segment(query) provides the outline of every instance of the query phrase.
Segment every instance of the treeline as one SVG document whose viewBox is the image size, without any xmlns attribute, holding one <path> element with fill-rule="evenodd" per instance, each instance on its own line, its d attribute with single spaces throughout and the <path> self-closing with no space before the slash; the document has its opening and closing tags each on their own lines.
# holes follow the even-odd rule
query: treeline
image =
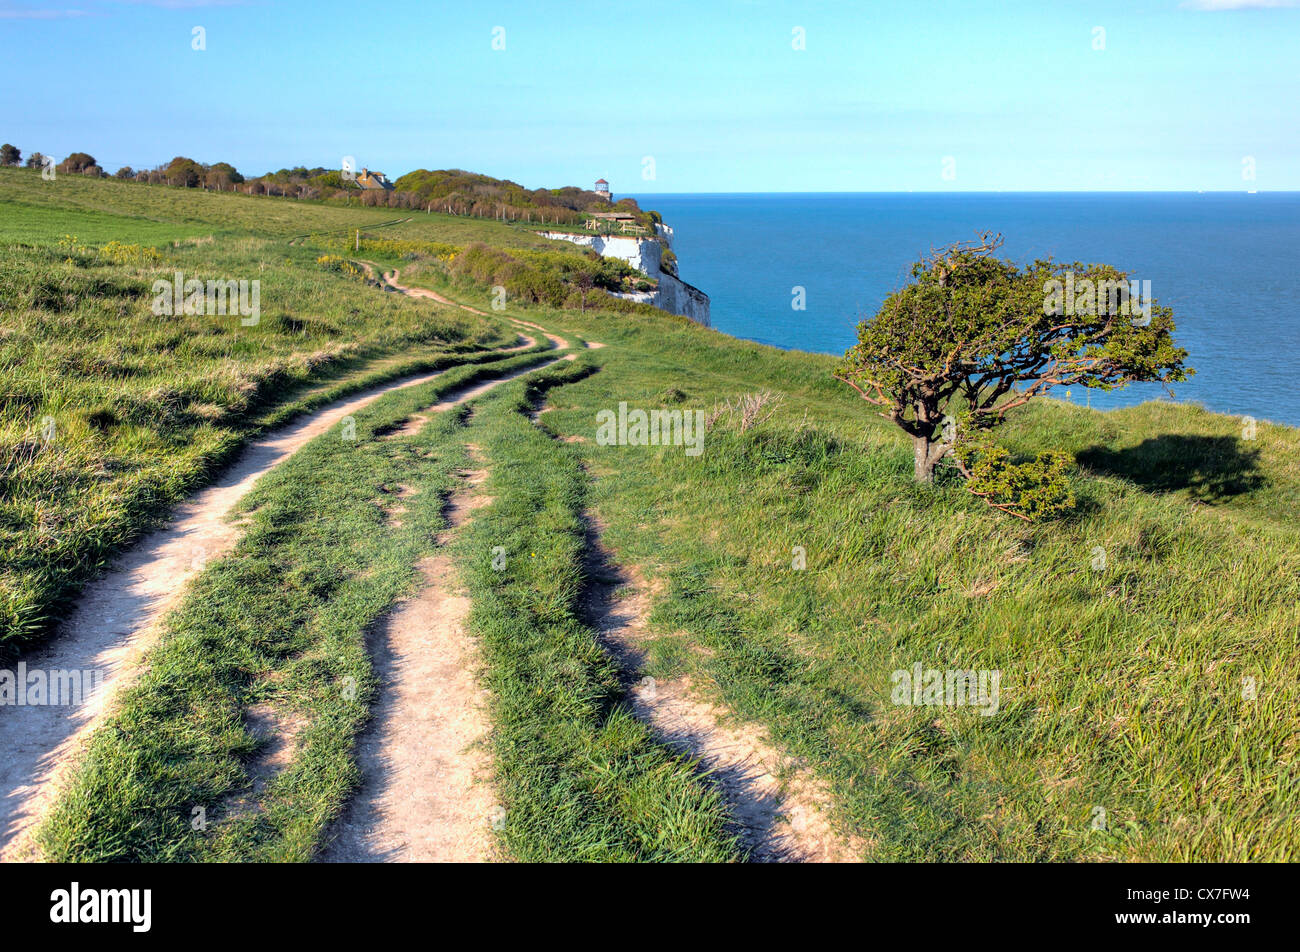
<svg viewBox="0 0 1300 952">
<path fill-rule="evenodd" d="M 248 181 L 231 164 L 223 162 L 207 165 L 186 157 L 178 156 L 165 165 L 150 169 L 135 170 L 129 166 L 123 166 L 110 176 L 90 153 L 75 152 L 56 164 L 38 151 L 33 151 L 23 163 L 21 150 L 9 143 L 0 146 L 0 165 L 9 166 L 25 165 L 30 168 L 44 168 L 48 163 L 56 172 L 125 180 L 132 180 L 144 183 L 229 191 L 237 188 Z"/>
<path fill-rule="evenodd" d="M 643 212 L 634 199 L 624 198 L 612 204 L 596 192 L 571 186 L 557 189 L 528 189 L 517 183 L 463 170 L 428 170 L 420 169 L 402 176 L 395 184 L 396 191 L 412 193 L 419 198 L 416 206 L 455 214 L 554 224 L 581 224 L 592 211 L 623 211 L 631 214 L 652 233 L 654 223 L 662 221 L 656 212 Z"/>
<path fill-rule="evenodd" d="M 137 181 L 146 184 L 286 197 L 304 200 L 355 202 L 365 206 L 442 212 L 455 215 L 570 226 L 582 224 L 592 211 L 619 211 L 630 213 L 650 234 L 661 219 L 657 212 L 641 210 L 634 199 L 624 198 L 613 204 L 594 191 L 571 186 L 557 189 L 528 189 L 514 182 L 462 170 L 416 170 L 395 181 L 393 189 L 363 189 L 339 169 L 292 167 L 250 178 L 243 175 L 231 163 L 221 162 L 209 165 L 181 155 L 152 169 L 134 169 L 126 165 L 110 175 L 90 154 L 77 151 L 53 167 L 59 172 Z M 22 165 L 21 151 L 11 144 L 0 145 L 0 164 L 12 166 Z M 39 152 L 32 152 L 25 164 L 32 168 L 43 168 L 47 159 Z"/>
</svg>

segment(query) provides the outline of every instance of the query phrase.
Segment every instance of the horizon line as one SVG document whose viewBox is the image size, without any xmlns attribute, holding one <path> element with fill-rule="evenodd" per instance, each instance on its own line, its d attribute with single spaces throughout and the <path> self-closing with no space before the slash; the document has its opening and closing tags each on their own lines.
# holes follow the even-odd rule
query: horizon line
<svg viewBox="0 0 1300 952">
<path fill-rule="evenodd" d="M 1252 195 L 1265 193 L 1276 194 L 1300 194 L 1300 188 L 1290 189 L 1176 189 L 1172 188 L 1126 189 L 1098 189 L 1067 188 L 1063 189 L 900 189 L 878 190 L 778 190 L 756 191 L 752 190 L 690 191 L 632 191 L 616 193 L 626 196 L 642 196 L 647 197 L 681 195 L 854 195 L 858 194 L 889 195 L 919 194 L 924 195 L 1023 194 L 1183 194 Z"/>
</svg>

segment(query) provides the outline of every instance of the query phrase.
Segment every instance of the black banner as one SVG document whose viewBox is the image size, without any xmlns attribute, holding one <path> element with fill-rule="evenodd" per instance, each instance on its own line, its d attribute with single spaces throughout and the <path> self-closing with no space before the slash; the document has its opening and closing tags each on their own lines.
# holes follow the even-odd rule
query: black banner
<svg viewBox="0 0 1300 952">
<path fill-rule="evenodd" d="M 0 867 L 6 937 L 43 935 L 109 936 L 129 942 L 156 939 L 317 939 L 332 942 L 374 938 L 398 927 L 404 932 L 452 925 L 553 931 L 563 919 L 580 929 L 608 925 L 677 932 L 683 926 L 706 935 L 712 922 L 730 938 L 752 931 L 767 938 L 788 930 L 811 935 L 856 919 L 855 933 L 882 936 L 898 928 L 936 940 L 949 929 L 962 941 L 995 937 L 1054 938 L 1128 934 L 1184 940 L 1195 933 L 1217 943 L 1280 928 L 1292 870 L 1275 866 L 1127 866 L 921 865 L 688 867 L 672 866 L 543 868 L 523 865 L 460 867 L 417 865 L 365 866 L 9 866 Z"/>
</svg>

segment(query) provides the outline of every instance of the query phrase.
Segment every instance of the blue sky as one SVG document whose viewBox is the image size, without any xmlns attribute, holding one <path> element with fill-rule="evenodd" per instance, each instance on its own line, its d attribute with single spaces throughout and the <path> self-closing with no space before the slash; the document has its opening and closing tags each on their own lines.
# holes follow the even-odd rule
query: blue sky
<svg viewBox="0 0 1300 952">
<path fill-rule="evenodd" d="M 0 140 L 55 155 L 88 150 L 107 168 L 152 166 L 181 153 L 206 162 L 227 161 L 252 174 L 290 165 L 337 167 L 345 154 L 394 176 L 415 168 L 462 167 L 531 185 L 587 184 L 602 175 L 620 192 L 1146 189 L 1300 189 L 1300 9 L 1295 0 L 906 0 L 902 2 L 558 2 L 498 3 L 188 2 L 184 0 L 0 0 L 0 54 L 10 77 L 0 90 Z M 207 49 L 193 50 L 193 28 L 203 27 Z M 1257 178 L 1242 177 L 1249 158 Z"/>
</svg>

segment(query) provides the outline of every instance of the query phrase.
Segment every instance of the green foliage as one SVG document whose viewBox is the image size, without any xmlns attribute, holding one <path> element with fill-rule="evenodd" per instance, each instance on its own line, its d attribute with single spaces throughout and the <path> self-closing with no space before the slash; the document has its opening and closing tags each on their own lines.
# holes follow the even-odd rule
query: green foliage
<svg viewBox="0 0 1300 952">
<path fill-rule="evenodd" d="M 1151 301 L 1136 302 L 1129 297 L 1129 275 L 1107 265 L 1063 264 L 1041 259 L 1026 267 L 992 257 L 1002 240 L 986 234 L 974 245 L 956 244 L 913 264 L 911 283 L 888 297 L 874 317 L 858 324 L 858 343 L 848 351 L 834 373 L 918 442 L 916 479 L 927 480 L 944 449 L 932 450 L 950 401 L 960 401 L 972 427 L 985 430 L 1000 423 L 1008 411 L 1062 384 L 1110 390 L 1134 381 L 1178 382 L 1193 373 L 1182 363 L 1188 354 L 1174 343 L 1172 311 Z M 1056 288 L 1077 288 L 1082 292 L 1070 302 Z"/>
<path fill-rule="evenodd" d="M 622 261 L 602 257 L 594 252 L 580 252 L 564 250 L 506 250 L 475 242 L 447 261 L 448 274 L 466 278 L 480 285 L 504 287 L 512 300 L 557 308 L 590 307 L 593 301 L 616 309 L 633 304 L 601 292 L 629 290 L 645 277 Z"/>
<path fill-rule="evenodd" d="M 593 191 L 572 187 L 530 190 L 514 182 L 462 170 L 432 170 L 420 169 L 404 175 L 393 184 L 398 191 L 414 194 L 420 205 L 461 214 L 533 220 L 542 223 L 577 225 L 586 218 L 586 212 L 595 210 L 606 211 L 612 206 Z M 624 198 L 613 207 L 638 215 L 642 224 L 649 228 L 654 223 L 649 214 L 641 212 L 634 199 Z"/>
<path fill-rule="evenodd" d="M 93 156 L 83 152 L 76 152 L 71 154 L 61 163 L 57 167 L 58 171 L 73 173 L 82 173 L 98 165 Z"/>
<path fill-rule="evenodd" d="M 1068 455 L 1057 452 L 1041 453 L 1031 461 L 1013 462 L 1010 452 L 1002 446 L 989 446 L 970 453 L 962 461 L 968 472 L 967 489 L 996 508 L 1018 516 L 1028 521 L 1037 521 L 1066 513 L 1074 507 L 1076 500 L 1067 476 L 1071 461 Z"/>
<path fill-rule="evenodd" d="M 677 259 L 675 252 L 670 248 L 664 246 L 661 259 L 661 267 L 663 271 L 675 276 L 678 274 Z"/>
<path fill-rule="evenodd" d="M 218 162 L 208 168 L 205 180 L 208 184 L 215 184 L 219 182 L 223 184 L 238 184 L 244 182 L 244 176 L 237 171 L 231 164 L 224 162 Z"/>
<path fill-rule="evenodd" d="M 357 190 L 358 186 L 353 182 L 343 179 L 341 170 L 329 170 L 309 178 L 311 184 L 317 188 L 342 190 L 346 189 Z"/>
<path fill-rule="evenodd" d="M 9 166 L 19 166 L 21 159 L 21 151 L 11 144 L 6 143 L 0 146 L 0 165 Z"/>
<path fill-rule="evenodd" d="M 204 172 L 204 168 L 192 159 L 180 156 L 176 156 L 162 172 L 170 183 L 187 187 L 196 187 L 202 183 Z"/>
<path fill-rule="evenodd" d="M 885 392 L 888 406 L 904 413 L 930 398 L 940 403 L 958 393 L 968 398 L 975 416 L 996 416 L 999 408 L 993 403 L 1018 382 L 1033 382 L 1036 395 L 1055 385 L 1073 384 L 1109 390 L 1135 380 L 1173 382 L 1184 380 L 1191 372 L 1182 366 L 1187 353 L 1172 342 L 1172 310 L 1152 303 L 1149 321 L 1094 304 L 1090 312 L 1053 313 L 1047 285 L 1074 273 L 1078 284 L 1129 286 L 1129 276 L 1108 265 L 1062 264 L 1039 259 L 1026 269 L 988 254 L 1001 242 L 988 242 L 973 249 L 958 245 L 912 267 L 913 283 L 888 297 L 875 317 L 859 324 L 859 342 L 847 354 L 839 372 L 846 378 Z"/>
</svg>

